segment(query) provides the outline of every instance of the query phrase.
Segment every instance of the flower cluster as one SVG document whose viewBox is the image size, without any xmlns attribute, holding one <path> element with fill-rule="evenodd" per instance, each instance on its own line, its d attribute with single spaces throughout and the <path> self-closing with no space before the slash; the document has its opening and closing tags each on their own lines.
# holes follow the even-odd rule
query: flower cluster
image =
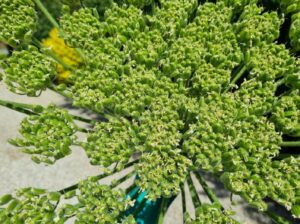
<svg viewBox="0 0 300 224">
<path fill-rule="evenodd" d="M 1 223 L 24 223 L 28 222 L 33 223 L 49 223 L 54 224 L 57 216 L 55 212 L 56 207 L 60 199 L 61 195 L 57 192 L 48 192 L 44 189 L 28 188 L 18 190 L 17 194 L 17 198 L 11 195 L 6 195 L 0 198 L 0 219 Z M 1 207 L 5 205 L 7 207 Z"/>
<path fill-rule="evenodd" d="M 221 211 L 217 204 L 202 204 L 201 206 L 196 209 L 196 218 L 197 219 L 193 220 L 189 217 L 186 218 L 185 223 L 188 224 L 204 224 L 209 223 L 224 224 L 222 223 L 231 224 L 238 224 L 238 222 L 231 218 L 230 217 L 228 214 L 225 213 L 228 211 Z"/>
<path fill-rule="evenodd" d="M 210 95 L 199 107 L 198 122 L 190 126 L 184 137 L 183 149 L 189 156 L 194 159 L 196 167 L 200 167 L 205 170 L 213 172 L 242 170 L 248 160 L 258 160 L 266 157 L 271 158 L 278 154 L 279 149 L 278 145 L 281 141 L 280 137 L 276 132 L 273 124 L 268 122 L 264 117 L 259 117 L 249 113 L 246 105 L 236 100 L 233 96 L 229 95 L 217 96 L 219 95 Z"/>
<path fill-rule="evenodd" d="M 136 184 L 143 190 L 147 190 L 148 192 L 146 197 L 151 200 L 155 200 L 160 197 L 166 197 L 168 198 L 179 193 L 180 189 L 180 184 L 185 180 L 188 170 L 191 165 L 191 161 L 186 158 L 180 154 L 180 150 L 173 150 L 168 152 L 164 151 L 155 151 L 150 153 L 146 153 L 142 154 L 140 161 L 135 168 L 139 178 L 136 180 Z"/>
<path fill-rule="evenodd" d="M 130 198 L 125 199 L 125 193 L 120 190 L 112 190 L 109 186 L 105 185 L 101 185 L 91 178 L 80 182 L 79 185 L 79 192 L 77 196 L 78 200 L 80 206 L 76 215 L 76 221 L 79 223 L 98 223 L 102 224 L 109 223 L 121 223 L 117 221 L 119 221 L 120 217 L 125 210 L 130 206 L 131 202 Z M 136 222 L 131 217 L 125 218 L 125 215 L 122 223 L 127 224 L 132 224 Z"/>
<path fill-rule="evenodd" d="M 175 0 L 171 1 L 165 0 L 161 0 L 159 8 L 155 9 L 155 14 L 146 18 L 150 22 L 152 29 L 158 29 L 162 35 L 167 41 L 171 41 L 178 36 L 181 29 L 185 27 L 188 23 L 189 19 L 197 7 L 197 0 Z"/>
<path fill-rule="evenodd" d="M 13 46 L 19 45 L 21 41 L 30 39 L 33 33 L 33 31 L 36 25 L 36 20 L 35 15 L 34 4 L 32 0 L 1 0 L 0 17 L 0 25 L 1 29 L 0 34 L 0 40 Z"/>
<path fill-rule="evenodd" d="M 267 204 L 262 200 L 266 197 L 271 198 L 284 206 L 289 210 L 291 210 L 293 215 L 299 218 L 300 215 L 299 210 L 299 200 L 297 199 L 299 194 L 299 158 L 290 157 L 290 158 L 280 161 L 268 161 L 264 159 L 257 161 L 254 160 L 247 162 L 247 169 L 241 170 L 234 172 L 224 172 L 221 177 L 222 181 L 229 190 L 240 195 L 246 199 L 249 204 L 263 211 L 267 209 Z"/>
<path fill-rule="evenodd" d="M 48 223 L 52 224 L 59 223 L 64 223 L 69 219 L 75 215 L 76 217 L 75 223 L 84 223 L 88 224 L 93 223 L 98 223 L 102 224 L 109 223 L 135 224 L 136 223 L 133 216 L 126 217 L 125 214 L 126 209 L 132 206 L 133 201 L 129 198 L 125 199 L 125 193 L 121 190 L 112 190 L 110 186 L 105 185 L 101 185 L 93 178 L 91 177 L 80 182 L 77 191 L 59 192 L 49 192 L 43 189 L 31 188 L 26 188 L 19 190 L 15 196 L 9 195 L 5 195 L 0 198 L 0 219 L 1 223 Z M 73 198 L 75 203 L 70 204 L 68 199 Z"/>
<path fill-rule="evenodd" d="M 278 16 L 276 12 L 270 12 L 272 13 L 267 12 L 263 13 L 263 8 L 259 7 L 255 4 L 251 4 L 244 7 L 243 13 L 240 16 L 238 21 L 235 25 L 235 32 L 240 43 L 246 46 L 251 46 L 259 44 L 263 42 L 271 43 L 279 37 L 279 29 L 282 23 L 282 21 Z"/>
<path fill-rule="evenodd" d="M 290 156 L 281 160 L 281 147 L 286 139 L 299 137 L 299 106 L 300 60 L 292 55 L 286 45 L 277 43 L 286 16 L 264 8 L 254 0 L 219 0 L 215 3 L 192 0 L 179 0 L 141 1 L 129 0 L 110 2 L 101 14 L 88 6 L 96 6 L 94 1 L 80 1 L 85 7 L 76 6 L 64 9 L 64 13 L 59 21 L 58 35 L 80 56 L 81 64 L 73 70 L 69 85 L 64 89 L 74 105 L 91 110 L 106 118 L 104 122 L 99 122 L 88 132 L 85 141 L 75 143 L 83 147 L 92 165 L 115 166 L 116 170 L 123 169 L 132 157 L 137 157 L 133 172 L 138 175 L 135 182 L 140 191 L 146 191 L 148 199 L 155 200 L 161 197 L 168 198 L 178 194 L 190 171 L 200 169 L 220 177 L 226 188 L 233 193 L 241 195 L 251 205 L 263 211 L 267 209 L 265 198 L 270 198 L 286 207 L 294 216 L 299 217 L 299 159 Z M 51 106 L 22 121 L 21 133 L 24 138 L 12 142 L 23 147 L 24 151 L 35 155 L 34 159 L 40 162 L 52 163 L 70 153 L 70 146 L 74 141 L 77 128 L 66 111 Z M 123 193 L 112 191 L 111 187 L 99 185 L 96 180 L 90 179 L 80 183 L 77 190 L 71 192 L 78 198 L 78 204 L 64 206 L 60 213 L 62 217 L 76 215 L 79 223 L 99 223 L 132 222 L 131 218 L 123 220 L 128 203 Z M 15 92 L 35 96 L 55 79 L 56 63 L 43 52 L 29 46 L 28 50 L 16 51 L 5 62 L 4 77 L 9 87 Z M 216 204 L 208 205 L 204 204 L 197 209 L 196 221 L 186 223 L 236 223 Z M 290 33 L 294 32 L 293 27 L 298 22 L 293 22 Z"/>
<path fill-rule="evenodd" d="M 135 146 L 139 144 L 139 140 L 137 137 L 137 125 L 133 123 L 131 124 L 128 120 L 124 119 L 116 120 L 118 119 L 114 119 L 109 122 L 102 122 L 98 123 L 93 132 L 89 133 L 87 137 L 87 142 L 84 146 L 85 151 L 90 159 L 91 164 L 98 164 L 103 165 L 107 167 L 116 162 L 120 164 L 126 164 L 131 156 L 135 151 Z"/>
<path fill-rule="evenodd" d="M 300 23 L 300 1 L 298 0 L 281 0 L 279 2 L 282 7 L 284 12 L 291 15 L 291 25 L 289 33 L 289 38 L 290 36 L 291 43 L 295 50 L 295 51 L 299 51 L 300 49 L 300 27 L 299 29 Z"/>
<path fill-rule="evenodd" d="M 274 111 L 273 109 L 271 120 L 273 120 L 278 130 L 282 131 L 285 135 L 286 134 L 293 136 L 300 136 L 300 99 L 299 90 L 295 90 L 288 95 L 284 96 L 281 97 L 276 105 Z"/>
<path fill-rule="evenodd" d="M 232 12 L 230 8 L 225 7 L 223 3 L 214 4 L 212 3 L 208 3 L 200 7 L 194 20 L 194 22 L 190 23 L 187 27 L 181 30 L 180 36 L 175 43 L 171 45 L 166 54 L 165 58 L 161 60 L 162 70 L 165 75 L 174 78 L 178 81 L 187 81 L 192 77 L 194 73 L 198 73 L 198 78 L 194 80 L 201 82 L 193 85 L 201 84 L 204 81 L 206 72 L 210 72 L 210 65 L 205 65 L 207 63 L 219 69 L 218 73 L 225 74 L 228 72 L 221 70 L 231 70 L 240 62 L 243 57 L 234 34 L 232 25 L 230 23 Z M 221 85 L 226 85 L 229 77 L 218 79 L 218 74 L 212 79 Z M 207 83 L 204 88 L 212 89 L 217 88 L 214 86 L 210 86 L 210 83 Z M 200 72 L 204 72 L 203 79 Z M 198 68 L 200 71 L 196 72 Z"/>
<path fill-rule="evenodd" d="M 4 71 L 5 82 L 8 88 L 13 92 L 20 94 L 25 94 L 29 96 L 37 96 L 50 85 L 51 81 L 55 76 L 56 72 L 56 64 L 54 60 L 46 55 L 40 52 L 37 48 L 33 46 L 29 46 L 27 50 L 14 51 L 12 56 L 8 58 L 2 64 Z"/>
<path fill-rule="evenodd" d="M 19 147 L 22 147 L 22 151 L 29 154 L 33 154 L 32 159 L 38 163 L 42 162 L 50 164 L 54 163 L 55 161 L 68 155 L 71 153 L 70 147 L 76 138 L 75 133 L 77 130 L 77 128 L 73 121 L 72 117 L 69 115 L 67 111 L 59 108 L 52 104 L 46 108 L 42 110 L 41 114 L 36 115 L 32 115 L 22 121 L 21 125 L 21 129 L 18 131 L 22 134 L 23 138 L 19 138 L 9 141 L 13 144 Z"/>
</svg>

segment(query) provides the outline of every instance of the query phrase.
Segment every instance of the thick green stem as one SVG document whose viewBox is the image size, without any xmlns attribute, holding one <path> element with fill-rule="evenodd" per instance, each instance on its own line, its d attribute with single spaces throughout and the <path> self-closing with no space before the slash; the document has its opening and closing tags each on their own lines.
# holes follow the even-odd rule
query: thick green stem
<svg viewBox="0 0 300 224">
<path fill-rule="evenodd" d="M 238 79 L 242 78 L 241 77 L 246 71 L 248 67 L 247 63 L 246 65 L 243 65 L 243 66 L 239 71 L 234 77 L 230 83 L 230 84 L 225 91 L 225 92 L 229 91 L 229 90 L 232 86 L 232 85 L 236 83 Z"/>
<path fill-rule="evenodd" d="M 133 184 L 132 184 L 126 188 L 125 192 L 127 193 L 125 194 L 129 194 L 132 190 L 136 188 L 136 186 L 134 182 Z M 137 192 L 138 192 L 138 191 L 137 190 Z"/>
<path fill-rule="evenodd" d="M 187 181 L 190 192 L 192 199 L 195 208 L 199 207 L 201 204 L 201 202 L 196 190 L 195 186 L 194 185 L 190 175 L 187 176 Z"/>
<path fill-rule="evenodd" d="M 105 173 L 95 176 L 96 180 L 99 180 L 114 174 L 120 171 L 115 168 L 111 173 Z M 73 184 L 75 185 L 72 185 L 59 191 L 58 192 L 62 194 L 64 194 L 70 191 L 75 190 L 78 188 L 78 184 Z M 126 164 L 124 167 L 124 169 L 128 168 L 138 162 L 140 160 L 136 159 L 138 160 L 135 160 Z"/>
<path fill-rule="evenodd" d="M 183 223 L 184 221 L 184 216 L 187 210 L 186 205 L 186 198 L 185 193 L 184 184 L 185 183 L 181 184 L 180 188 L 181 188 L 182 201 L 182 205 L 183 217 Z"/>
<path fill-rule="evenodd" d="M 18 103 L 16 103 L 8 101 L 0 100 L 0 105 L 16 111 L 23 113 L 27 115 L 34 115 L 38 114 L 34 112 L 33 113 L 32 108 L 28 108 L 26 104 Z"/>
<path fill-rule="evenodd" d="M 140 213 L 144 207 L 145 203 L 146 205 L 147 199 L 148 198 L 144 198 L 142 201 L 132 214 L 136 219 L 138 215 Z"/>
<path fill-rule="evenodd" d="M 37 109 L 41 110 L 45 109 L 43 107 L 39 105 L 29 104 L 20 103 L 11 101 L 1 100 L 0 98 L 0 105 L 16 111 L 21 112 L 28 115 L 37 115 L 38 113 L 34 111 Z M 74 119 L 83 122 L 95 125 L 98 122 L 95 120 L 93 120 L 75 115 L 69 115 Z M 81 128 L 80 132 L 82 130 Z"/>
<path fill-rule="evenodd" d="M 289 141 L 287 142 L 282 142 L 280 145 L 280 146 L 285 147 L 300 147 L 300 141 Z"/>
<path fill-rule="evenodd" d="M 111 185 L 112 188 L 114 188 L 123 182 L 130 178 L 134 175 L 135 175 L 135 170 L 134 170 L 130 172 L 123 177 L 117 180 L 112 182 Z"/>
<path fill-rule="evenodd" d="M 40 0 L 34 0 L 39 9 L 43 12 L 46 17 L 54 27 L 59 28 L 59 26 L 55 19 L 52 16 L 48 11 L 45 6 L 44 6 Z"/>
<path fill-rule="evenodd" d="M 0 105 L 12 108 L 21 108 L 25 109 L 34 110 L 35 106 L 36 107 L 35 105 L 20 103 L 11 101 L 1 100 L 0 98 Z"/>
<path fill-rule="evenodd" d="M 275 83 L 276 87 L 277 88 L 283 84 L 285 83 L 285 79 L 283 78 L 279 80 Z"/>
<path fill-rule="evenodd" d="M 163 224 L 164 222 L 164 218 L 167 211 L 168 205 L 168 199 L 166 198 L 162 198 L 162 202 L 161 203 L 159 216 L 158 220 L 158 224 Z"/>
<path fill-rule="evenodd" d="M 218 204 L 221 209 L 223 209 L 223 208 L 219 200 L 218 199 L 218 198 L 214 192 L 208 185 L 203 177 L 197 172 L 195 172 L 195 174 L 204 191 L 212 203 Z"/>
<path fill-rule="evenodd" d="M 279 224 L 292 224 L 292 223 L 284 218 L 269 210 L 265 211 L 264 213 L 271 218 L 274 223 Z"/>
</svg>

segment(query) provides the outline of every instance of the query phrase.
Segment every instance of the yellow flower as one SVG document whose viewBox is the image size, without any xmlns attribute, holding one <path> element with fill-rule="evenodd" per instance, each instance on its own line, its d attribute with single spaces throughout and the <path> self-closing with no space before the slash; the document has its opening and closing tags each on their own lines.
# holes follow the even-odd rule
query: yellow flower
<svg viewBox="0 0 300 224">
<path fill-rule="evenodd" d="M 58 36 L 58 30 L 57 28 L 53 28 L 50 32 L 48 38 L 43 40 L 42 44 L 46 47 L 52 48 L 51 49 L 55 55 L 63 61 L 63 63 L 69 66 L 74 68 L 78 67 L 81 62 L 81 60 L 79 56 L 75 50 L 71 48 L 66 45 L 63 39 Z M 59 75 L 58 74 L 57 81 L 60 83 L 65 82 L 71 74 L 71 72 L 65 69 L 62 65 L 58 64 L 57 71 Z"/>
</svg>

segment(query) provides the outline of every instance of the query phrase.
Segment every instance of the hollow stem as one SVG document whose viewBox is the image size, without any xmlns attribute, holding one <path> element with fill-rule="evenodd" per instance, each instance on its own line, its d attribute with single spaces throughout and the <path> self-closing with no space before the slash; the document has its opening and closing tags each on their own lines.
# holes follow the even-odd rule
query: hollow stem
<svg viewBox="0 0 300 224">
<path fill-rule="evenodd" d="M 222 210 L 223 208 L 219 200 L 218 199 L 218 198 L 214 192 L 208 185 L 205 180 L 199 173 L 200 172 L 196 172 L 194 173 L 196 177 L 201 185 L 204 191 L 212 203 L 214 203 L 218 204 L 218 205 Z"/>
<path fill-rule="evenodd" d="M 34 0 L 39 9 L 43 12 L 46 17 L 54 27 L 59 28 L 59 26 L 55 19 L 52 16 L 46 8 L 42 3 L 40 0 Z"/>
<path fill-rule="evenodd" d="M 300 147 L 300 141 L 289 141 L 287 142 L 282 142 L 280 145 L 280 146 L 285 147 Z"/>
</svg>

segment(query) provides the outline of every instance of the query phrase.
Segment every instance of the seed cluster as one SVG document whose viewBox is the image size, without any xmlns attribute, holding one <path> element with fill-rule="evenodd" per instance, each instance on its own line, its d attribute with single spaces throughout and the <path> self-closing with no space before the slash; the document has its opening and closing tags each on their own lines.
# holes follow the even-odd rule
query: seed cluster
<svg viewBox="0 0 300 224">
<path fill-rule="evenodd" d="M 288 41 L 293 45 L 278 43 L 286 16 L 258 4 L 256 0 L 223 0 L 201 3 L 195 0 L 178 0 L 143 1 L 126 0 L 112 2 L 103 13 L 89 7 L 88 1 L 81 1 L 86 7 L 68 10 L 60 19 L 59 35 L 69 47 L 75 48 L 83 63 L 73 69 L 69 85 L 65 87 L 74 105 L 93 111 L 108 118 L 105 122 L 98 122 L 93 129 L 88 131 L 86 140 L 81 143 L 92 164 L 108 167 L 115 164 L 117 169 L 122 169 L 133 155 L 138 157 L 134 170 L 137 175 L 136 184 L 142 191 L 147 191 L 147 198 L 155 200 L 161 197 L 171 197 L 177 195 L 190 170 L 201 169 L 219 177 L 227 189 L 241 196 L 251 205 L 263 211 L 267 209 L 265 199 L 270 198 L 284 206 L 296 217 L 300 218 L 299 205 L 299 159 L 289 156 L 285 159 L 281 159 L 281 147 L 286 139 L 299 137 L 299 108 L 300 60 L 290 53 L 298 51 L 297 38 L 299 28 L 295 14 L 299 14 L 293 1 L 282 1 L 281 10 L 294 14 Z M 36 161 L 52 163 L 70 153 L 69 146 L 74 142 L 76 127 L 67 113 L 51 105 L 41 113 L 23 121 L 21 130 L 24 140 L 13 141 L 17 146 L 28 147 L 25 152 L 35 154 Z M 75 214 L 80 223 L 97 223 L 105 220 L 110 223 L 120 222 L 127 205 L 122 199 L 123 195 L 90 179 L 79 184 L 78 206 L 69 205 L 64 208 L 65 214 Z M 38 91 L 45 89 L 55 68 L 48 56 L 31 47 L 26 50 L 16 50 L 6 63 L 4 78 L 13 91 L 36 96 Z M 229 223 L 236 223 L 216 205 L 203 205 L 197 209 L 197 219 L 186 223 Z"/>
</svg>

